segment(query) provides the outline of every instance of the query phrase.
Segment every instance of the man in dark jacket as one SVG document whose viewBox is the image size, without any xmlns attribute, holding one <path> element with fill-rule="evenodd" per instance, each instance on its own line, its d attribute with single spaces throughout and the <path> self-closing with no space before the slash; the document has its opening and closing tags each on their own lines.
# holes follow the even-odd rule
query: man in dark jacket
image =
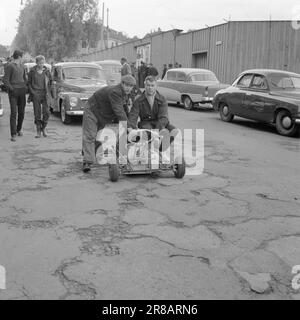
<svg viewBox="0 0 300 320">
<path fill-rule="evenodd" d="M 154 67 L 152 63 L 150 63 L 148 68 L 148 72 L 147 76 L 150 76 L 157 77 L 159 74 L 158 70 Z"/>
<path fill-rule="evenodd" d="M 136 84 L 136 80 L 130 75 L 126 75 L 121 78 L 121 83 L 115 86 L 111 86 L 105 87 L 95 92 L 91 98 L 87 102 L 83 118 L 82 148 L 84 157 L 83 162 L 83 171 L 86 173 L 91 170 L 91 166 L 95 161 L 95 141 L 98 131 L 104 128 L 108 124 L 124 121 L 128 122 L 126 111 L 131 91 Z"/>
<path fill-rule="evenodd" d="M 137 127 L 141 129 L 156 129 L 160 130 L 167 129 L 169 132 L 176 128 L 170 124 L 168 116 L 168 105 L 166 100 L 157 90 L 157 83 L 156 78 L 152 76 L 148 76 L 145 80 L 145 91 L 141 95 L 137 97 L 133 104 L 132 108 L 129 115 L 129 123 L 130 127 L 136 129 Z M 140 118 L 140 122 L 138 124 L 138 118 Z"/>
<path fill-rule="evenodd" d="M 51 88 L 51 82 L 52 80 L 50 72 L 45 66 L 45 57 L 41 56 L 36 56 L 36 66 L 31 69 L 28 76 L 28 86 L 29 90 L 33 103 L 35 122 L 37 130 L 36 138 L 40 138 L 42 132 L 44 137 L 47 137 L 46 128 L 50 114 L 50 110 Z"/>
<path fill-rule="evenodd" d="M 145 91 L 134 101 L 133 106 L 130 112 L 129 117 L 129 128 L 137 129 L 136 128 L 152 130 L 153 129 L 158 129 L 161 139 L 162 144 L 160 149 L 162 151 L 166 151 L 174 140 L 175 136 L 178 134 L 178 130 L 169 122 L 168 111 L 168 105 L 166 100 L 157 90 L 157 83 L 156 78 L 152 76 L 148 76 L 145 80 Z M 140 122 L 138 124 L 138 118 L 140 118 Z"/>
<path fill-rule="evenodd" d="M 16 136 L 22 136 L 22 127 L 24 119 L 26 102 L 26 91 L 27 79 L 26 75 L 25 68 L 22 62 L 23 52 L 16 49 L 13 54 L 13 61 L 5 66 L 3 82 L 7 89 L 9 98 L 11 112 L 10 117 L 10 123 L 11 141 L 16 141 Z"/>
</svg>

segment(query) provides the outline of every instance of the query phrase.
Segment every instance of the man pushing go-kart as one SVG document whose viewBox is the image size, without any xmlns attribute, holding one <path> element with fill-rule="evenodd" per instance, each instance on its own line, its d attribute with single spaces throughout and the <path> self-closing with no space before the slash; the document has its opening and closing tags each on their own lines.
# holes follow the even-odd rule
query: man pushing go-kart
<svg viewBox="0 0 300 320">
<path fill-rule="evenodd" d="M 92 95 L 87 102 L 84 112 L 82 127 L 82 141 L 83 163 L 83 172 L 87 173 L 91 170 L 91 166 L 95 161 L 95 144 L 97 132 L 109 124 L 123 121 L 127 123 L 128 119 L 126 112 L 126 108 L 130 97 L 130 94 L 136 83 L 135 78 L 130 75 L 126 75 L 121 78 L 121 83 L 117 85 L 101 88 Z"/>
<path fill-rule="evenodd" d="M 114 87 L 101 89 L 96 92 L 88 101 L 83 120 L 83 149 L 84 155 L 83 172 L 89 172 L 91 164 L 95 162 L 95 140 L 97 135 L 97 131 L 103 129 L 105 126 L 115 122 L 115 117 L 122 125 L 118 129 L 124 128 L 124 123 L 129 132 L 128 142 L 134 137 L 137 128 L 141 129 L 149 134 L 149 139 L 153 140 L 153 136 L 159 137 L 158 144 L 162 142 L 161 152 L 170 147 L 170 136 L 172 142 L 178 131 L 169 123 L 168 114 L 168 108 L 166 99 L 157 92 L 156 78 L 150 76 L 145 79 L 145 91 L 134 100 L 133 106 L 129 114 L 123 107 L 126 100 L 126 94 L 129 95 L 134 83 L 133 78 L 129 76 L 124 76 L 120 85 Z M 124 148 L 121 152 L 122 145 L 124 141 L 118 145 L 118 149 L 119 161 L 126 165 L 128 156 Z M 115 175 L 118 175 L 118 163 L 115 166 Z M 151 165 L 149 170 L 145 168 L 142 172 L 152 171 L 153 167 Z M 119 137 L 127 133 L 126 129 L 121 135 L 119 131 Z M 164 159 L 165 162 L 169 163 L 171 159 Z M 120 97 L 124 94 L 123 101 Z M 142 138 L 140 144 L 144 141 L 142 137 L 138 138 Z M 140 123 L 137 122 L 140 117 Z M 130 173 L 135 170 L 129 170 Z M 103 116 L 105 111 L 105 119 Z"/>
</svg>

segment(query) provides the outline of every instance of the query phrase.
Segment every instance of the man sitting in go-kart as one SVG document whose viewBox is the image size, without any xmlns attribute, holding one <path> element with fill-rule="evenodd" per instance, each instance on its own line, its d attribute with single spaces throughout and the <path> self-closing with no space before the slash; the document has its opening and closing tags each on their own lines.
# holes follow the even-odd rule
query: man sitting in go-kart
<svg viewBox="0 0 300 320">
<path fill-rule="evenodd" d="M 165 151 L 173 141 L 177 133 L 177 129 L 169 122 L 168 113 L 168 105 L 166 100 L 157 90 L 157 85 L 156 78 L 152 76 L 148 76 L 145 80 L 145 91 L 134 100 L 133 106 L 130 112 L 128 117 L 129 127 L 136 129 L 142 129 L 155 130 L 153 129 L 159 130 L 159 134 L 162 142 L 161 146 L 160 151 Z M 140 118 L 140 122 L 138 124 L 138 118 Z"/>
</svg>

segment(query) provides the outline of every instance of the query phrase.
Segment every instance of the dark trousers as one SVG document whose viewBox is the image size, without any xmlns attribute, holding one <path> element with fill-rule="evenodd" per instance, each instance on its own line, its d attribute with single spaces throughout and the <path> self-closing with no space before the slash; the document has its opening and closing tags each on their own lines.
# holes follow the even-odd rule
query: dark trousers
<svg viewBox="0 0 300 320">
<path fill-rule="evenodd" d="M 44 128 L 46 127 L 50 116 L 50 112 L 49 107 L 47 103 L 46 95 L 44 94 L 42 95 L 33 95 L 32 99 L 33 101 L 34 115 L 35 119 L 35 123 L 36 125 L 40 125 L 43 129 Z"/>
<path fill-rule="evenodd" d="M 93 112 L 92 112 L 88 103 L 87 102 L 84 112 L 82 124 L 82 146 L 83 158 L 83 162 L 87 163 L 92 164 L 96 162 L 95 153 L 95 142 L 98 130 L 98 121 L 96 117 Z"/>
<path fill-rule="evenodd" d="M 9 92 L 9 99 L 11 111 L 10 118 L 10 128 L 11 136 L 15 136 L 17 133 L 21 131 L 23 123 L 25 113 L 26 99 L 26 88 L 19 88 L 17 89 L 13 89 L 15 90 Z"/>
</svg>

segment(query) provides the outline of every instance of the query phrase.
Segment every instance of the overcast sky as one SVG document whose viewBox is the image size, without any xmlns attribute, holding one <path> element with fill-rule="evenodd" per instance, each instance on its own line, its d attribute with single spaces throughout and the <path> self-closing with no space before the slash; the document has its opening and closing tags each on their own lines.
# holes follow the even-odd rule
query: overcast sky
<svg viewBox="0 0 300 320">
<path fill-rule="evenodd" d="M 300 0 L 201 0 L 126 0 L 105 0 L 105 6 L 110 9 L 110 18 L 109 24 L 111 28 L 124 32 L 132 37 L 135 35 L 142 37 L 151 30 L 156 29 L 159 27 L 164 31 L 174 28 L 182 29 L 186 31 L 190 29 L 200 29 L 208 25 L 209 26 L 226 22 L 222 19 L 241 20 L 269 20 L 271 15 L 271 20 L 295 20 L 295 16 L 300 21 Z M 10 45 L 16 33 L 17 21 L 19 14 L 21 0 L 0 0 L 0 44 Z"/>
</svg>

